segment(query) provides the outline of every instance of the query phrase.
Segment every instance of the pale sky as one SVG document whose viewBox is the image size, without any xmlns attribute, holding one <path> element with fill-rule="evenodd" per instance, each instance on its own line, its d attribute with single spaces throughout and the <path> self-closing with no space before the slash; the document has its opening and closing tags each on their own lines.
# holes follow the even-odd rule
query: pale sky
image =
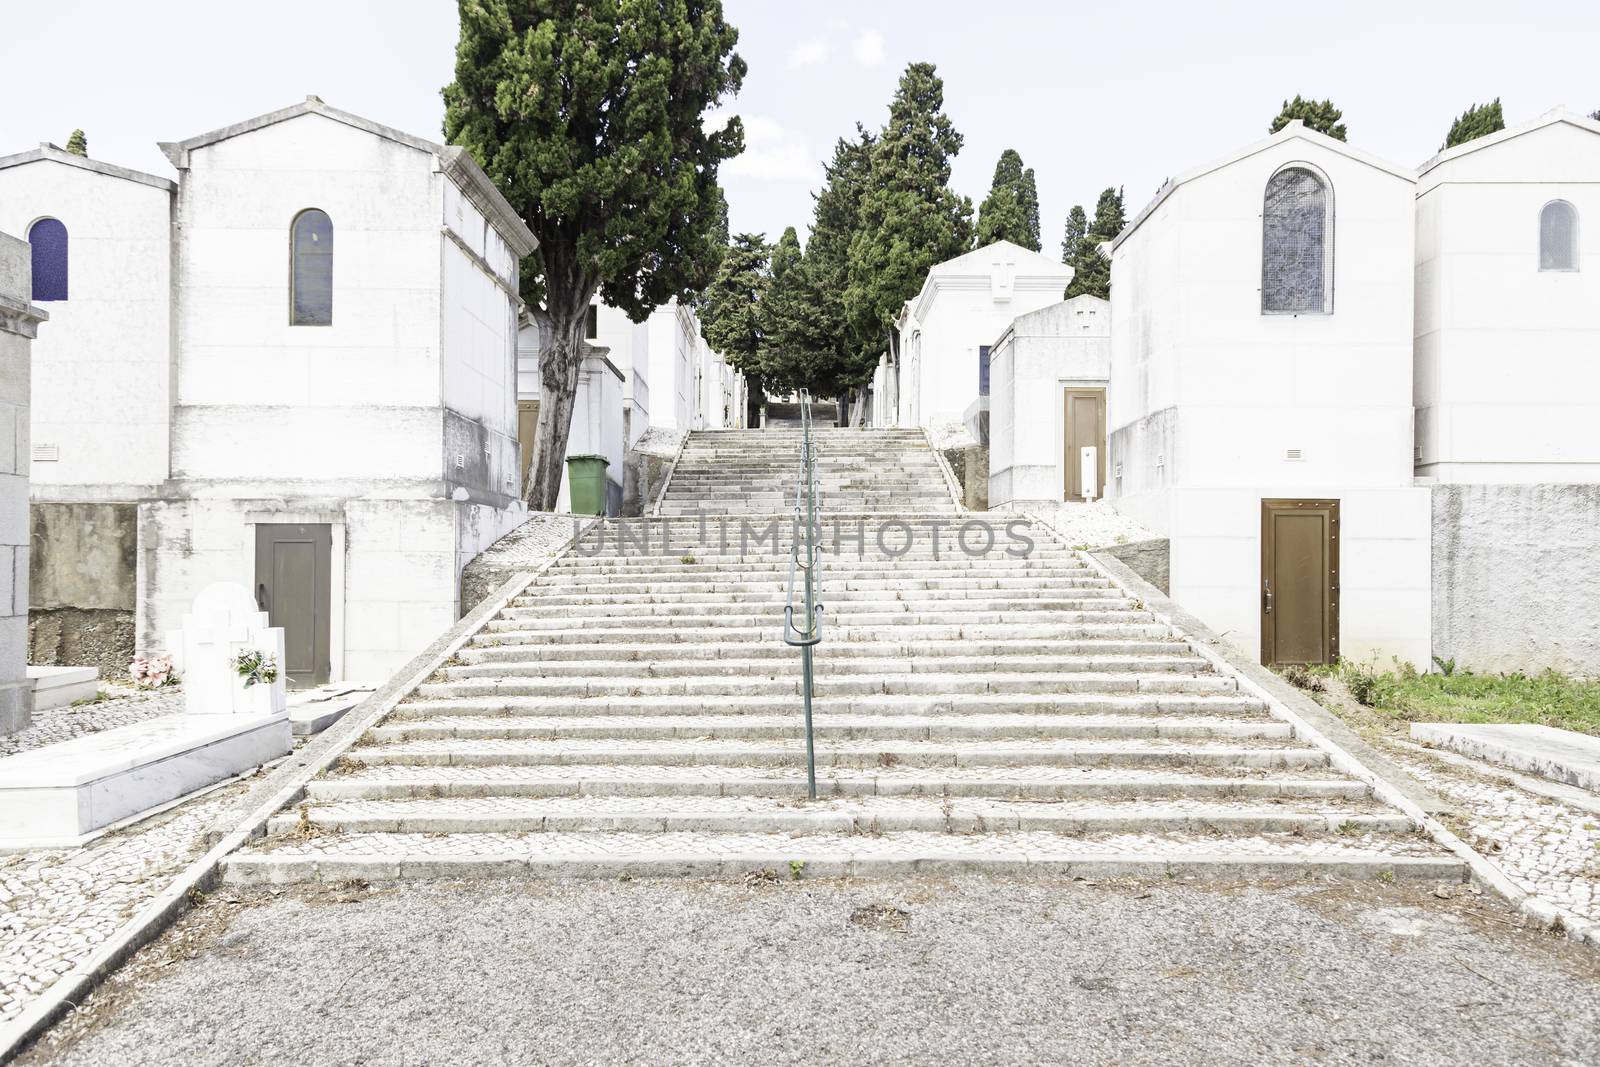
<svg viewBox="0 0 1600 1067">
<path fill-rule="evenodd" d="M 746 119 L 749 151 L 724 170 L 734 229 L 777 235 L 790 223 L 804 231 L 823 161 L 856 121 L 881 127 L 899 73 L 909 61 L 932 60 L 945 80 L 946 110 L 965 139 L 952 184 L 979 203 L 1000 151 L 1013 146 L 1038 173 L 1045 251 L 1057 251 L 1066 212 L 1108 185 L 1123 184 L 1131 216 L 1166 178 L 1260 138 L 1285 96 L 1331 97 L 1344 111 L 1352 144 L 1409 167 L 1434 154 L 1452 118 L 1470 104 L 1501 97 L 1510 125 L 1562 104 L 1585 114 L 1600 108 L 1600 4 L 1593 2 L 1417 4 L 1399 0 L 1305 4 L 1004 2 L 954 4 L 939 0 L 725 0 L 750 69 L 743 92 L 726 106 Z M 441 138 L 440 88 L 451 78 L 457 18 L 452 0 L 275 0 L 247 6 L 208 0 L 3 0 L 27 12 L 0 41 L 0 155 L 66 139 L 74 127 L 85 128 L 93 157 L 171 177 L 171 169 L 155 147 L 319 94 L 330 104 L 432 139 Z"/>
</svg>

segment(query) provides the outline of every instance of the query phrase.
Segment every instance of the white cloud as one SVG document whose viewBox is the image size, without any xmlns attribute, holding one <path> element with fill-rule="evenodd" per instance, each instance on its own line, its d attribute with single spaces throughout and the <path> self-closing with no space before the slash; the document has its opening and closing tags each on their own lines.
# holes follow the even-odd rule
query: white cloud
<svg viewBox="0 0 1600 1067">
<path fill-rule="evenodd" d="M 859 32 L 852 44 L 852 57 L 859 66 L 872 67 L 883 64 L 887 58 L 884 37 L 878 30 L 867 28 Z"/>
<path fill-rule="evenodd" d="M 805 135 L 765 115 L 742 115 L 745 137 L 745 151 L 721 166 L 721 173 L 731 176 L 745 176 L 766 180 L 814 182 L 820 178 L 821 162 L 812 151 Z M 705 116 L 706 128 L 721 128 L 730 113 L 718 111 Z"/>
<path fill-rule="evenodd" d="M 799 42 L 790 52 L 787 63 L 788 69 L 793 69 L 824 64 L 829 60 L 831 50 L 827 41 L 821 38 L 813 38 Z"/>
</svg>

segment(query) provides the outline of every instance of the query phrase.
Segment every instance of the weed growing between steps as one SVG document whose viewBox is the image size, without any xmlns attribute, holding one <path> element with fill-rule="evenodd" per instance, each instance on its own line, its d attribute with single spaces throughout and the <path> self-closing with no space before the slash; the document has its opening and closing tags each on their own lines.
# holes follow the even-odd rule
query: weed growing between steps
<svg viewBox="0 0 1600 1067">
<path fill-rule="evenodd" d="M 1409 664 L 1396 662 L 1391 669 L 1381 670 L 1375 661 L 1364 663 L 1346 661 L 1328 668 L 1287 667 L 1280 671 L 1287 681 L 1317 696 L 1333 682 L 1341 684 L 1355 701 L 1393 726 L 1414 722 L 1505 723 L 1532 723 L 1600 735 L 1600 682 L 1575 679 L 1550 670 L 1539 674 L 1480 674 L 1445 664 L 1449 669 L 1423 674 Z"/>
</svg>

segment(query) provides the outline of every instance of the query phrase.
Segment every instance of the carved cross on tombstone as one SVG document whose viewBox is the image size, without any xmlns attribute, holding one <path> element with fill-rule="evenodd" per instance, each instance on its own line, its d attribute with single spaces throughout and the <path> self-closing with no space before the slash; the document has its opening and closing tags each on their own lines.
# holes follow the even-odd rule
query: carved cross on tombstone
<svg viewBox="0 0 1600 1067">
<path fill-rule="evenodd" d="M 1014 256 L 1003 250 L 997 252 L 991 264 L 991 298 L 996 301 L 1009 301 L 1012 297 L 1014 281 L 1014 271 L 1017 264 Z"/>
<path fill-rule="evenodd" d="M 284 629 L 270 626 L 267 613 L 260 611 L 247 590 L 236 583 L 223 582 L 206 587 L 196 598 L 190 613 L 183 616 L 183 628 L 168 635 L 183 686 L 186 714 L 243 714 L 260 715 L 285 713 Z M 277 672 L 273 682 L 260 681 L 248 686 L 233 665 L 236 657 L 252 650 L 269 657 Z"/>
</svg>

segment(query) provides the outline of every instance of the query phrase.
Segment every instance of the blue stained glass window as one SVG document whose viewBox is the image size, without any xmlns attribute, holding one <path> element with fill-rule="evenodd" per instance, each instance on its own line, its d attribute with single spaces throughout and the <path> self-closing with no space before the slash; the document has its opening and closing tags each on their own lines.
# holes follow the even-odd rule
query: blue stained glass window
<svg viewBox="0 0 1600 1067">
<path fill-rule="evenodd" d="M 68 297 L 68 233 L 63 223 L 53 217 L 36 221 L 27 233 L 32 252 L 32 298 L 33 302 L 50 301 L 65 301 Z"/>
<path fill-rule="evenodd" d="M 979 396 L 990 396 L 990 345 L 979 346 Z"/>
<path fill-rule="evenodd" d="M 291 325 L 331 325 L 332 316 L 333 244 L 333 229 L 330 217 L 320 209 L 307 209 L 296 216 L 292 226 L 291 245 Z"/>
</svg>

